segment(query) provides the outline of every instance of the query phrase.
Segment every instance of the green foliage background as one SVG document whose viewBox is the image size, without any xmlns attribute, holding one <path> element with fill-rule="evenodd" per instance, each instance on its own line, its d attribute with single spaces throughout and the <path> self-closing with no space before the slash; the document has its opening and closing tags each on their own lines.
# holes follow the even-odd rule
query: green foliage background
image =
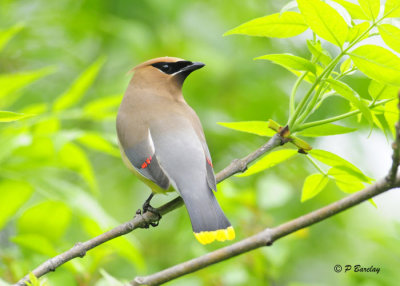
<svg viewBox="0 0 400 286">
<path fill-rule="evenodd" d="M 149 194 L 147 188 L 129 173 L 120 159 L 115 132 L 116 111 L 131 75 L 127 73 L 133 66 L 147 59 L 167 55 L 206 63 L 206 67 L 190 76 L 184 86 L 185 98 L 202 120 L 216 170 L 223 169 L 232 159 L 244 156 L 264 143 L 267 137 L 232 131 L 220 126 L 217 122 L 274 120 L 283 124 L 288 118 L 289 94 L 296 77 L 282 68 L 263 61 L 251 61 L 254 57 L 266 54 L 290 53 L 309 58 L 304 34 L 287 40 L 238 36 L 221 37 L 225 32 L 251 19 L 278 12 L 284 4 L 279 1 L 185 1 L 181 0 L 119 1 L 87 1 L 0 0 L 0 110 L 8 111 L 1 114 L 0 129 L 0 285 L 15 282 L 46 259 L 130 219 Z M 365 204 L 281 240 L 271 247 L 257 250 L 173 281 L 170 285 L 395 285 L 400 280 L 400 231 L 399 216 L 384 216 L 385 200 L 376 206 Z M 47 285 L 112 285 L 113 277 L 121 281 L 130 280 L 135 276 L 154 272 L 221 247 L 224 243 L 202 246 L 193 237 L 189 220 L 183 207 L 164 217 L 157 228 L 140 230 L 90 251 L 84 259 L 75 259 L 46 276 Z M 316 171 L 306 156 L 294 154 L 292 149 L 282 149 L 290 160 L 248 177 L 232 178 L 220 184 L 217 197 L 236 230 L 238 240 L 266 228 L 280 224 L 345 196 L 332 181 L 324 182 L 326 189 L 311 200 L 305 200 L 301 192 L 305 178 Z M 370 144 L 367 137 L 370 127 L 367 121 L 353 116 L 342 122 L 344 126 L 361 128 L 359 132 L 342 135 Z M 328 100 L 314 117 L 318 119 L 349 111 L 347 100 L 337 99 Z M 333 266 L 346 264 L 381 267 L 381 273 L 334 273 Z M 364 98 L 368 98 L 369 79 L 359 73 L 345 81 Z M 156 206 L 173 198 L 174 194 L 156 197 L 152 203 Z M 349 144 L 342 147 L 359 153 L 357 146 Z M 381 126 L 390 141 L 390 127 Z M 373 129 L 372 133 L 384 137 L 383 131 Z M 320 139 L 306 139 L 313 146 Z M 377 179 L 376 174 L 367 172 L 367 176 Z M 332 52 L 334 47 L 323 44 Z M 390 149 L 388 142 L 382 148 Z M 306 93 L 302 86 L 298 92 Z M 310 30 L 305 35 L 312 38 Z"/>
</svg>

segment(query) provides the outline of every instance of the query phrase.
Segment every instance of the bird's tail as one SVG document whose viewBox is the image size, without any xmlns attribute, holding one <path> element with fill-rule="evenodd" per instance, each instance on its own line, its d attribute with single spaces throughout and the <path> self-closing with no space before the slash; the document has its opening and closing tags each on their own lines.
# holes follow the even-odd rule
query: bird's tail
<svg viewBox="0 0 400 286">
<path fill-rule="evenodd" d="M 220 241 L 231 240 L 235 238 L 235 233 L 233 228 L 220 207 L 214 195 L 212 190 L 208 187 L 200 189 L 194 189 L 193 186 L 188 190 L 179 190 L 183 199 L 191 220 L 193 231 L 196 238 L 201 244 L 208 244 L 216 240 Z"/>
</svg>

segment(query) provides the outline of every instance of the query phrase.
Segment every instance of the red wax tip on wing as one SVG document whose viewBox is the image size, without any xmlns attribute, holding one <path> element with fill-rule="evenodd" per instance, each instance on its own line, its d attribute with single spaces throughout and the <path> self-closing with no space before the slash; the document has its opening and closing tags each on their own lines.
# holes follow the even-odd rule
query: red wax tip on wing
<svg viewBox="0 0 400 286">
<path fill-rule="evenodd" d="M 213 167 L 213 165 L 210 159 L 206 158 L 208 164 L 212 167 Z"/>
<path fill-rule="evenodd" d="M 152 158 L 151 156 L 147 158 L 141 166 L 142 169 L 146 168 L 151 162 Z"/>
</svg>

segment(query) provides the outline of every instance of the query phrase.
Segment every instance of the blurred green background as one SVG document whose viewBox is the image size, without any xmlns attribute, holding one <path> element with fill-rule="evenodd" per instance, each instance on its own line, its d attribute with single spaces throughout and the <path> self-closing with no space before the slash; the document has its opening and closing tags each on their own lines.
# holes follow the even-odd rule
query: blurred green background
<svg viewBox="0 0 400 286">
<path fill-rule="evenodd" d="M 251 58 L 269 53 L 289 52 L 308 57 L 304 39 L 309 33 L 285 40 L 237 36 L 221 37 L 224 32 L 250 19 L 277 12 L 286 3 L 282 1 L 248 0 L 214 1 L 155 0 L 143 1 L 70 0 L 46 1 L 0 0 L 0 47 L 7 29 L 14 27 L 15 36 L 0 51 L 0 109 L 37 115 L 31 118 L 0 125 L 0 285 L 15 282 L 46 259 L 70 248 L 77 242 L 86 240 L 130 219 L 148 196 L 149 190 L 123 166 L 116 143 L 115 116 L 123 93 L 131 76 L 127 72 L 135 65 L 151 58 L 168 55 L 205 63 L 206 67 L 190 76 L 183 87 L 185 98 L 202 120 L 216 171 L 220 170 L 235 158 L 243 157 L 264 143 L 268 139 L 219 127 L 216 122 L 273 119 L 283 124 L 287 119 L 288 94 L 295 80 L 294 76 L 280 67 L 264 62 L 254 62 Z M 215 265 L 173 281 L 167 285 L 396 285 L 400 279 L 400 216 L 398 210 L 399 194 L 393 191 L 376 199 L 378 209 L 367 203 L 278 241 L 271 247 L 260 249 Z M 193 237 L 189 220 L 184 207 L 164 216 L 157 228 L 139 230 L 98 247 L 81 259 L 75 259 L 45 276 L 49 285 L 111 285 L 105 278 L 107 272 L 120 281 L 130 281 L 137 275 L 149 274 L 206 253 L 227 244 L 218 242 L 207 246 L 200 245 Z M 230 179 L 220 184 L 216 196 L 236 230 L 238 240 L 301 215 L 345 196 L 334 184 L 311 201 L 300 203 L 301 189 L 305 177 L 314 171 L 313 166 L 300 155 L 289 161 L 251 177 Z M 385 174 L 390 162 L 390 146 L 384 135 L 375 130 L 370 137 L 366 126 L 365 131 L 310 141 L 314 146 L 336 152 L 357 165 L 376 180 Z M 381 267 L 380 273 L 334 273 L 335 264 L 346 264 Z M 321 111 L 320 116 L 348 108 L 339 100 L 330 102 Z M 352 85 L 363 94 L 368 83 L 360 74 L 353 79 Z M 157 206 L 173 198 L 174 194 L 154 198 L 153 205 Z M 353 126 L 358 124 L 355 118 L 349 118 L 344 125 Z"/>
</svg>

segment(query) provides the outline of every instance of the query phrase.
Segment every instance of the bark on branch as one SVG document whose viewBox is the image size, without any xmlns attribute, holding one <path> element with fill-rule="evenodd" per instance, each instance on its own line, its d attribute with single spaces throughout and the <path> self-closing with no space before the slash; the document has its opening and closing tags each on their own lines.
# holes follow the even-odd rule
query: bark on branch
<svg viewBox="0 0 400 286">
<path fill-rule="evenodd" d="M 392 145 L 393 152 L 392 157 L 392 164 L 388 174 L 387 179 L 389 183 L 394 183 L 398 170 L 398 169 L 400 162 L 400 112 L 399 113 L 399 119 L 395 126 L 396 136 L 396 137 Z M 400 91 L 399 90 L 398 97 L 398 110 L 400 111 Z"/>
<path fill-rule="evenodd" d="M 101 244 L 118 237 L 126 234 L 138 228 L 142 228 L 147 227 L 149 223 L 155 222 L 159 219 L 158 216 L 150 212 L 147 212 L 143 214 L 137 214 L 133 219 L 114 228 L 96 237 L 84 242 L 78 242 L 70 249 L 54 257 L 49 259 L 31 271 L 36 277 L 40 277 L 48 273 L 56 270 L 56 268 L 73 259 L 79 257 L 83 258 L 86 254 L 86 252 Z M 265 144 L 258 149 L 241 159 L 236 159 L 216 175 L 216 179 L 218 183 L 237 173 L 244 172 L 249 164 L 267 152 L 285 143 L 285 139 L 278 134 L 276 134 Z M 183 205 L 183 200 L 179 197 L 178 197 L 163 205 L 157 209 L 162 216 L 177 208 Z M 24 286 L 29 279 L 28 274 L 20 280 L 15 285 L 20 286 Z"/>
</svg>

